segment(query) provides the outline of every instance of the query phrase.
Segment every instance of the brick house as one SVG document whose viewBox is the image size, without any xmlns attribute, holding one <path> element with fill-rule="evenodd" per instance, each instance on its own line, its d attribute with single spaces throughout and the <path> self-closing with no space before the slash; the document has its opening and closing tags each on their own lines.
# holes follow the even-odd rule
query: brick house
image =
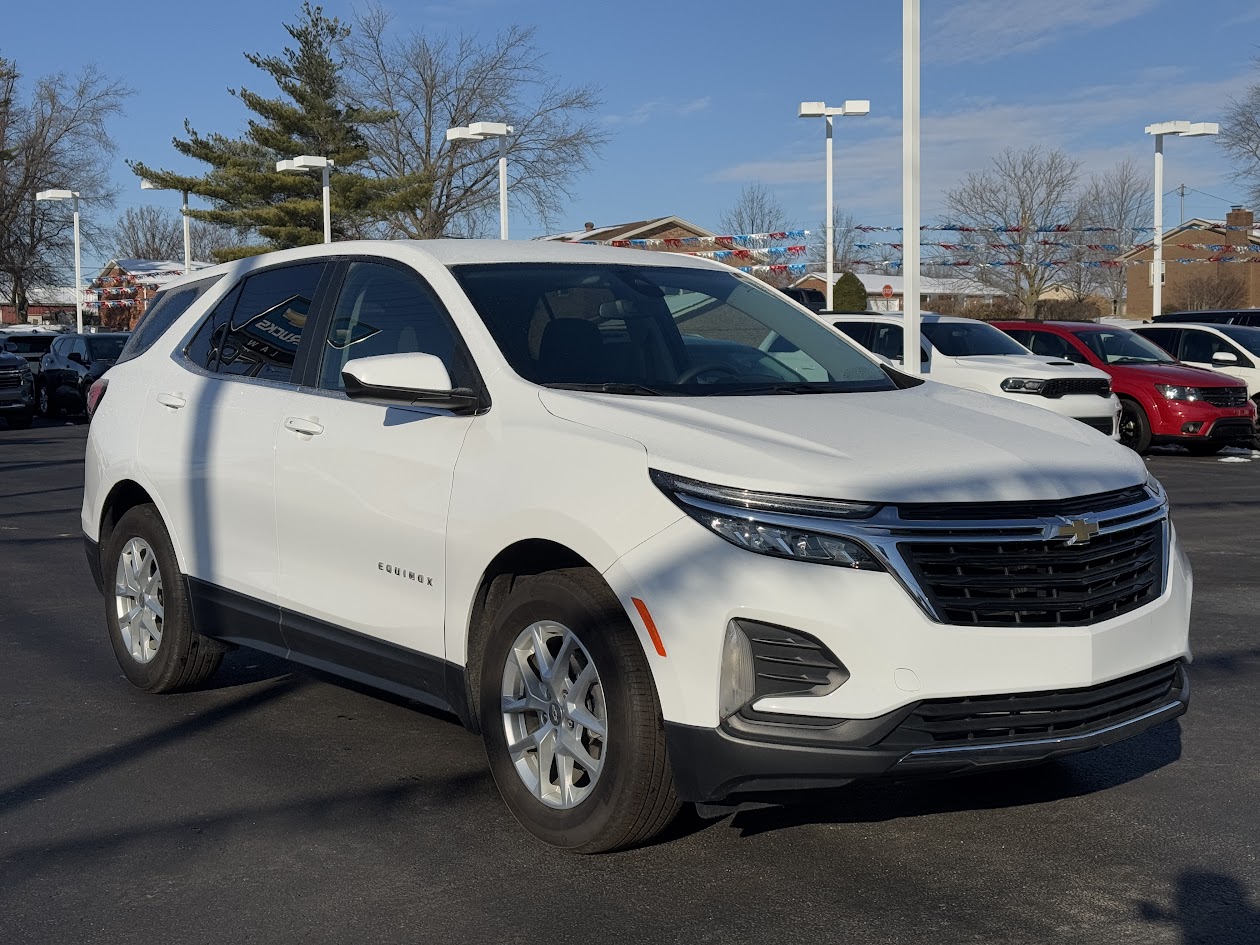
<svg viewBox="0 0 1260 945">
<path fill-rule="evenodd" d="M 27 321 L 32 324 L 55 325 L 73 325 L 75 320 L 75 306 L 74 291 L 71 286 L 56 288 L 32 288 L 27 290 Z M 17 323 L 17 309 L 13 299 L 10 285 L 3 283 L 0 287 L 0 324 L 12 325 Z"/>
<path fill-rule="evenodd" d="M 107 263 L 86 289 L 90 311 L 97 313 L 99 325 L 110 330 L 131 330 L 161 287 L 184 276 L 183 262 L 129 259 L 114 259 Z M 192 270 L 207 268 L 210 263 L 192 262 Z"/>
<path fill-rule="evenodd" d="M 1183 264 L 1172 261 L 1180 259 L 1210 259 L 1226 256 L 1260 260 L 1260 235 L 1257 231 L 1253 211 L 1236 206 L 1228 214 L 1224 223 L 1193 219 L 1165 232 L 1163 242 L 1165 269 L 1163 300 L 1165 306 L 1175 306 L 1179 288 L 1209 273 L 1231 277 L 1242 282 L 1246 293 L 1241 307 L 1260 308 L 1260 262 L 1210 262 Z M 1151 271 L 1154 251 L 1149 245 L 1134 249 L 1117 258 L 1127 268 L 1127 318 L 1149 319 L 1152 314 Z M 1243 251 L 1231 251 L 1228 247 L 1242 247 Z M 1184 244 L 1209 244 L 1188 247 Z"/>
</svg>

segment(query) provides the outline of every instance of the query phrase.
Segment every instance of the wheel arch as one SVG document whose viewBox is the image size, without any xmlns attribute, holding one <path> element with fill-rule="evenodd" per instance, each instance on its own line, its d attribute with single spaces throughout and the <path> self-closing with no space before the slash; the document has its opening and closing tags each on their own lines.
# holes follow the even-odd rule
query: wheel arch
<svg viewBox="0 0 1260 945">
<path fill-rule="evenodd" d="M 598 575 L 598 569 L 579 553 L 566 545 L 549 539 L 532 538 L 519 540 L 501 550 L 484 569 L 473 597 L 464 640 L 464 667 L 470 702 L 471 718 L 477 719 L 476 694 L 479 690 L 485 646 L 493 620 L 504 600 L 521 582 L 539 574 L 566 568 L 585 568 Z M 607 583 L 601 574 L 599 579 Z"/>
</svg>

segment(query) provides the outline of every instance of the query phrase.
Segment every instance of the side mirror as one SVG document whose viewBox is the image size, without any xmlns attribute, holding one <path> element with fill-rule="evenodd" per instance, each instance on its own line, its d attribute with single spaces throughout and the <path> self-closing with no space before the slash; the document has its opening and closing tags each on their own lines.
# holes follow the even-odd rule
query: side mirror
<svg viewBox="0 0 1260 945">
<path fill-rule="evenodd" d="M 1212 363 L 1220 365 L 1238 365 L 1238 358 L 1234 353 L 1223 351 L 1217 351 L 1212 356 Z"/>
<path fill-rule="evenodd" d="M 84 356 L 78 352 L 72 352 L 67 356 L 68 360 L 87 367 L 87 362 Z"/>
<path fill-rule="evenodd" d="M 350 399 L 409 405 L 441 407 L 459 413 L 474 413 L 480 406 L 480 397 L 468 388 L 453 388 L 448 372 L 440 358 L 426 353 L 410 352 L 353 359 L 343 366 L 342 375 L 345 392 Z"/>
</svg>

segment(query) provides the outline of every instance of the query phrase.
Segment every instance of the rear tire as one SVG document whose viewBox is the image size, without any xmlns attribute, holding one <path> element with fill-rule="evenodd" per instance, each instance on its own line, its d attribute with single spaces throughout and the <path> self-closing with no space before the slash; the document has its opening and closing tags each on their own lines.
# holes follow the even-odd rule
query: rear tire
<svg viewBox="0 0 1260 945">
<path fill-rule="evenodd" d="M 491 772 L 508 808 L 525 829 L 543 842 L 575 852 L 594 853 L 641 845 L 664 829 L 680 810 L 667 757 L 663 720 L 651 671 L 634 630 L 619 602 L 595 571 L 577 568 L 549 572 L 517 583 L 495 617 L 487 642 L 480 684 L 480 717 Z"/>
<path fill-rule="evenodd" d="M 40 383 L 37 388 L 37 409 L 40 416 L 47 418 L 52 419 L 58 416 L 60 412 L 45 384 Z"/>
<path fill-rule="evenodd" d="M 186 582 L 180 569 L 166 528 L 154 505 L 139 505 L 127 511 L 110 532 L 102 554 L 102 571 L 106 587 L 106 619 L 113 652 L 126 678 L 138 688 L 151 693 L 169 693 L 194 688 L 207 680 L 219 667 L 226 647 L 193 630 Z"/>
<path fill-rule="evenodd" d="M 1150 423 L 1145 411 L 1137 402 L 1127 399 L 1121 399 L 1121 411 L 1118 427 L 1119 440 L 1121 444 L 1133 450 L 1140 455 L 1145 454 L 1150 448 L 1152 437 Z"/>
</svg>

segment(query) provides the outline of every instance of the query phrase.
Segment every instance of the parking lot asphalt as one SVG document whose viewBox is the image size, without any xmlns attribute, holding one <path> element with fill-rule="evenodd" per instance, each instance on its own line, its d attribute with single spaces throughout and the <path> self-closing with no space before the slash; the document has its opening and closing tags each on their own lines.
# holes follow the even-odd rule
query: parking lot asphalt
<svg viewBox="0 0 1260 945">
<path fill-rule="evenodd" d="M 1149 463 L 1168 488 L 1196 576 L 1190 714 L 1121 744 L 1033 769 L 950 781 L 857 785 L 792 804 L 708 820 L 687 817 L 661 842 L 643 850 L 581 858 L 544 848 L 517 827 L 496 795 L 479 741 L 452 720 L 407 702 L 359 690 L 248 650 L 234 651 L 205 690 L 162 698 L 137 692 L 120 675 L 105 634 L 102 605 L 83 560 L 79 522 L 86 426 L 41 424 L 27 431 L 0 430 L 0 943 L 507 942 L 1133 943 L 1260 944 L 1260 461 L 1157 455 Z"/>
</svg>

